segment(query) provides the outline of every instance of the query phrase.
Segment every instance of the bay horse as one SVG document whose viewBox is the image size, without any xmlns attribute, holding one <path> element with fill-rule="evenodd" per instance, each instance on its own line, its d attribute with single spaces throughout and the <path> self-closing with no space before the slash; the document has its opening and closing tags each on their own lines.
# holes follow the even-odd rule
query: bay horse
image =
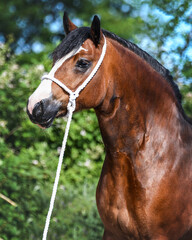
<svg viewBox="0 0 192 240">
<path fill-rule="evenodd" d="M 95 16 L 90 27 L 78 27 L 73 24 L 65 13 L 63 19 L 66 36 L 53 53 L 53 67 L 49 74 L 73 91 L 79 87 L 89 75 L 99 60 L 105 40 L 107 45 L 103 61 L 92 79 L 82 91 L 76 100 L 75 112 L 84 109 L 94 108 L 97 116 L 105 148 L 106 155 L 96 193 L 97 207 L 104 226 L 103 240 L 192 240 L 192 126 L 181 105 L 181 95 L 168 70 L 148 54 L 133 43 L 123 39 L 108 31 L 101 29 L 99 17 Z M 44 79 L 36 90 L 29 98 L 27 109 L 28 115 L 33 122 L 44 128 L 51 126 L 54 118 L 66 115 L 69 96 L 67 92 L 50 79 Z"/>
</svg>

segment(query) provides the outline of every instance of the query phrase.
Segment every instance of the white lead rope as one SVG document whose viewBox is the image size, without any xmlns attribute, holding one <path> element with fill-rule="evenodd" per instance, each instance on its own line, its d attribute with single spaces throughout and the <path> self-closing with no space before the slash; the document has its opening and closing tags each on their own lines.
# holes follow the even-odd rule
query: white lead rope
<svg viewBox="0 0 192 240">
<path fill-rule="evenodd" d="M 41 80 L 50 80 L 56 83 L 57 84 L 66 91 L 69 95 L 69 101 L 67 106 L 68 114 L 68 118 L 64 136 L 62 144 L 61 152 L 60 153 L 58 165 L 55 179 L 51 197 L 50 204 L 48 212 L 46 219 L 42 240 L 46 240 L 47 238 L 48 231 L 51 217 L 54 206 L 55 199 L 58 186 L 63 159 L 66 147 L 67 140 L 73 113 L 76 107 L 76 99 L 79 95 L 79 94 L 86 86 L 91 80 L 94 76 L 98 70 L 104 58 L 106 51 L 107 44 L 106 43 L 106 39 L 104 35 L 103 34 L 104 39 L 104 43 L 101 55 L 96 65 L 89 76 L 87 78 L 76 90 L 75 92 L 71 91 L 70 89 L 57 79 L 48 74 L 49 75 L 44 75 Z"/>
<path fill-rule="evenodd" d="M 63 140 L 62 145 L 61 151 L 60 153 L 59 160 L 57 168 L 56 175 L 53 188 L 52 194 L 50 202 L 50 204 L 47 216 L 42 239 L 45 240 L 46 240 L 49 226 L 52 213 L 54 205 L 57 189 L 60 176 L 61 169 L 64 155 L 66 147 L 67 140 L 69 131 L 72 118 L 73 112 L 73 110 L 68 112 L 68 119 L 67 123 Z"/>
</svg>

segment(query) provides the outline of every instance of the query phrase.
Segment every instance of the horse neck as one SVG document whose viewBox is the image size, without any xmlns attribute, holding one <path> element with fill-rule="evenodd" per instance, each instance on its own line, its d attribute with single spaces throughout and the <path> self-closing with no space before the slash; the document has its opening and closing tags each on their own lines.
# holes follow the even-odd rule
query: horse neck
<svg viewBox="0 0 192 240">
<path fill-rule="evenodd" d="M 147 63 L 132 51 L 122 46 L 117 42 L 110 39 L 108 42 L 108 51 L 110 54 L 106 55 L 107 70 L 104 74 L 104 78 L 108 80 L 108 87 L 104 101 L 96 110 L 97 115 L 106 151 L 111 153 L 120 152 L 124 153 L 135 158 L 139 150 L 145 147 L 147 139 L 155 139 L 155 146 L 158 152 L 159 143 L 160 144 L 171 136 L 176 139 L 178 134 L 175 127 L 181 120 L 181 115 L 178 108 L 178 103 L 173 90 L 166 80 Z M 152 148 L 153 141 L 149 141 Z"/>
</svg>

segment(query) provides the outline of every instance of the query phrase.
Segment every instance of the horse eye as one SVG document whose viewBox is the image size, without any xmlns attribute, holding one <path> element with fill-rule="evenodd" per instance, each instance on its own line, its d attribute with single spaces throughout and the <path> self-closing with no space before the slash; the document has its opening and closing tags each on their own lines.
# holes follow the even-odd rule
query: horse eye
<svg viewBox="0 0 192 240">
<path fill-rule="evenodd" d="M 80 71 L 84 72 L 91 66 L 91 62 L 86 59 L 79 59 L 76 64 L 75 66 L 77 70 L 81 70 Z"/>
</svg>

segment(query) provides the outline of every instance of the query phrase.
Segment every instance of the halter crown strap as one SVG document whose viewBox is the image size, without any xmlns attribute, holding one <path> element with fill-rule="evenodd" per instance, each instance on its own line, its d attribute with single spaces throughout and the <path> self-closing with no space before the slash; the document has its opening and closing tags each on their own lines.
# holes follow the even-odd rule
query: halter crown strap
<svg viewBox="0 0 192 240">
<path fill-rule="evenodd" d="M 74 92 L 71 90 L 64 84 L 61 81 L 54 77 L 49 74 L 45 75 L 40 79 L 43 80 L 50 80 L 54 82 L 67 92 L 69 95 L 69 101 L 67 107 L 68 112 L 71 111 L 73 112 L 75 110 L 76 106 L 76 99 L 79 95 L 79 94 L 86 86 L 91 80 L 97 72 L 104 58 L 106 51 L 106 49 L 107 45 L 105 36 L 103 34 L 104 40 L 104 44 L 103 46 L 101 55 L 96 65 L 90 74 L 87 78 Z"/>
</svg>

